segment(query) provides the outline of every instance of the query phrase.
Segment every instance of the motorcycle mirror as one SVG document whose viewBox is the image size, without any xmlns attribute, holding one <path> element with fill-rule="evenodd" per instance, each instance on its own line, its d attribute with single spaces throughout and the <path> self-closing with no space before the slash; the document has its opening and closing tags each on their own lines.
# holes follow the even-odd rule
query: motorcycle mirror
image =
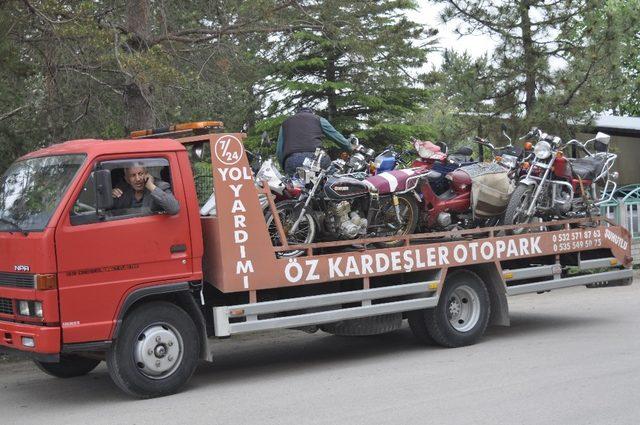
<svg viewBox="0 0 640 425">
<path fill-rule="evenodd" d="M 503 135 L 509 142 L 509 146 L 513 145 L 512 144 L 512 140 L 511 138 L 507 133 L 508 129 L 505 123 L 502 123 L 501 126 L 501 130 Z"/>
<path fill-rule="evenodd" d="M 611 137 L 607 134 L 602 132 L 598 132 L 596 135 L 595 139 L 596 141 L 606 145 L 608 145 L 610 141 Z"/>
<path fill-rule="evenodd" d="M 193 152 L 195 156 L 199 159 L 203 159 L 203 156 L 204 148 L 202 143 L 198 143 L 194 145 Z"/>
</svg>

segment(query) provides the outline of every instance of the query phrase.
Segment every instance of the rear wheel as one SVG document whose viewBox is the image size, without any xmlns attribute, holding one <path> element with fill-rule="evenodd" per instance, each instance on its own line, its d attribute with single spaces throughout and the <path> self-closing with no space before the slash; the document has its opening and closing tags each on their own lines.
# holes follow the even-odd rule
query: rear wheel
<svg viewBox="0 0 640 425">
<path fill-rule="evenodd" d="M 69 378 L 83 376 L 94 370 L 101 362 L 101 360 L 82 357 L 75 355 L 61 355 L 59 363 L 47 363 L 35 360 L 33 361 L 39 369 L 52 376 L 59 378 Z"/>
<path fill-rule="evenodd" d="M 490 315 L 490 301 L 488 292 L 483 282 L 474 272 L 460 270 L 452 273 L 447 277 L 438 304 L 435 308 L 415 311 L 408 313 L 408 318 L 411 329 L 414 334 L 421 342 L 428 343 L 434 342 L 445 347 L 458 347 L 474 344 L 484 333 L 487 327 Z"/>
<path fill-rule="evenodd" d="M 200 341 L 196 325 L 186 312 L 174 304 L 167 302 L 152 302 L 137 308 L 126 316 L 121 332 L 107 354 L 107 364 L 111 378 L 118 387 L 129 395 L 140 398 L 156 397 L 175 393 L 189 380 L 196 368 L 200 351 Z"/>
<path fill-rule="evenodd" d="M 276 204 L 276 209 L 289 245 L 300 245 L 314 242 L 316 229 L 315 222 L 311 214 L 306 213 L 302 218 L 295 233 L 291 233 L 290 231 L 298 217 L 298 213 L 296 213 L 296 208 L 297 202 L 292 202 L 287 201 Z M 282 242 L 271 210 L 267 208 L 265 218 L 268 230 L 273 246 L 282 246 Z M 277 253 L 278 257 L 290 258 L 299 256 L 303 254 L 305 250 L 292 250 Z"/>
<path fill-rule="evenodd" d="M 407 194 L 397 195 L 399 212 L 401 222 L 398 223 L 395 206 L 393 205 L 392 196 L 381 200 L 380 210 L 375 219 L 374 225 L 383 226 L 388 226 L 390 222 L 397 228 L 386 231 L 381 231 L 381 236 L 399 236 L 413 234 L 417 226 L 419 213 L 417 201 L 413 195 L 411 193 Z M 405 242 L 400 240 L 398 241 L 382 242 L 376 243 L 377 246 L 385 248 L 400 246 Z"/>
</svg>

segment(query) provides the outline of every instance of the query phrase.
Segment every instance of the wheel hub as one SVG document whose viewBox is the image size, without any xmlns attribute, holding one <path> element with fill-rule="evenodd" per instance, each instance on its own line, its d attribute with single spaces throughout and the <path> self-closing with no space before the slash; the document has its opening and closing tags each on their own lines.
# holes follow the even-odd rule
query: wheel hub
<svg viewBox="0 0 640 425">
<path fill-rule="evenodd" d="M 475 290 L 466 285 L 461 285 L 454 290 L 450 297 L 447 308 L 447 318 L 451 326 L 456 330 L 460 332 L 467 332 L 473 329 L 480 319 L 480 306 L 479 297 Z"/>
<path fill-rule="evenodd" d="M 178 332 L 170 326 L 166 324 L 155 324 L 146 328 L 139 334 L 137 343 L 134 350 L 134 358 L 139 371 L 144 375 L 150 378 L 155 379 L 165 378 L 175 372 L 181 362 L 183 353 L 182 346 L 182 340 Z"/>
</svg>

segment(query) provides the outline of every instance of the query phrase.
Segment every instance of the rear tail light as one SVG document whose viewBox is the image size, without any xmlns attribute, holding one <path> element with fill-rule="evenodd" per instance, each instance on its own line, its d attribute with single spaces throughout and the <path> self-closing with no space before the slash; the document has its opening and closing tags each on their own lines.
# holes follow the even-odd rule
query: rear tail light
<svg viewBox="0 0 640 425">
<path fill-rule="evenodd" d="M 37 274 L 35 278 L 36 286 L 36 290 L 49 290 L 57 288 L 57 278 L 55 274 Z"/>
</svg>

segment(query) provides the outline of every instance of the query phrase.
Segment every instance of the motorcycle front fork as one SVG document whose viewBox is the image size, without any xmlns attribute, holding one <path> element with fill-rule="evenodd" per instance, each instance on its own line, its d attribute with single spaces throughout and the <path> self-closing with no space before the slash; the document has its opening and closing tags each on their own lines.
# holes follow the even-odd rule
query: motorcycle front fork
<svg viewBox="0 0 640 425">
<path fill-rule="evenodd" d="M 300 212 L 299 216 L 294 223 L 289 231 L 290 234 L 294 234 L 297 230 L 301 221 L 304 216 L 311 201 L 317 189 L 320 185 L 320 182 L 322 182 L 325 173 L 324 169 L 318 177 L 313 187 L 309 193 L 304 205 Z"/>
</svg>

